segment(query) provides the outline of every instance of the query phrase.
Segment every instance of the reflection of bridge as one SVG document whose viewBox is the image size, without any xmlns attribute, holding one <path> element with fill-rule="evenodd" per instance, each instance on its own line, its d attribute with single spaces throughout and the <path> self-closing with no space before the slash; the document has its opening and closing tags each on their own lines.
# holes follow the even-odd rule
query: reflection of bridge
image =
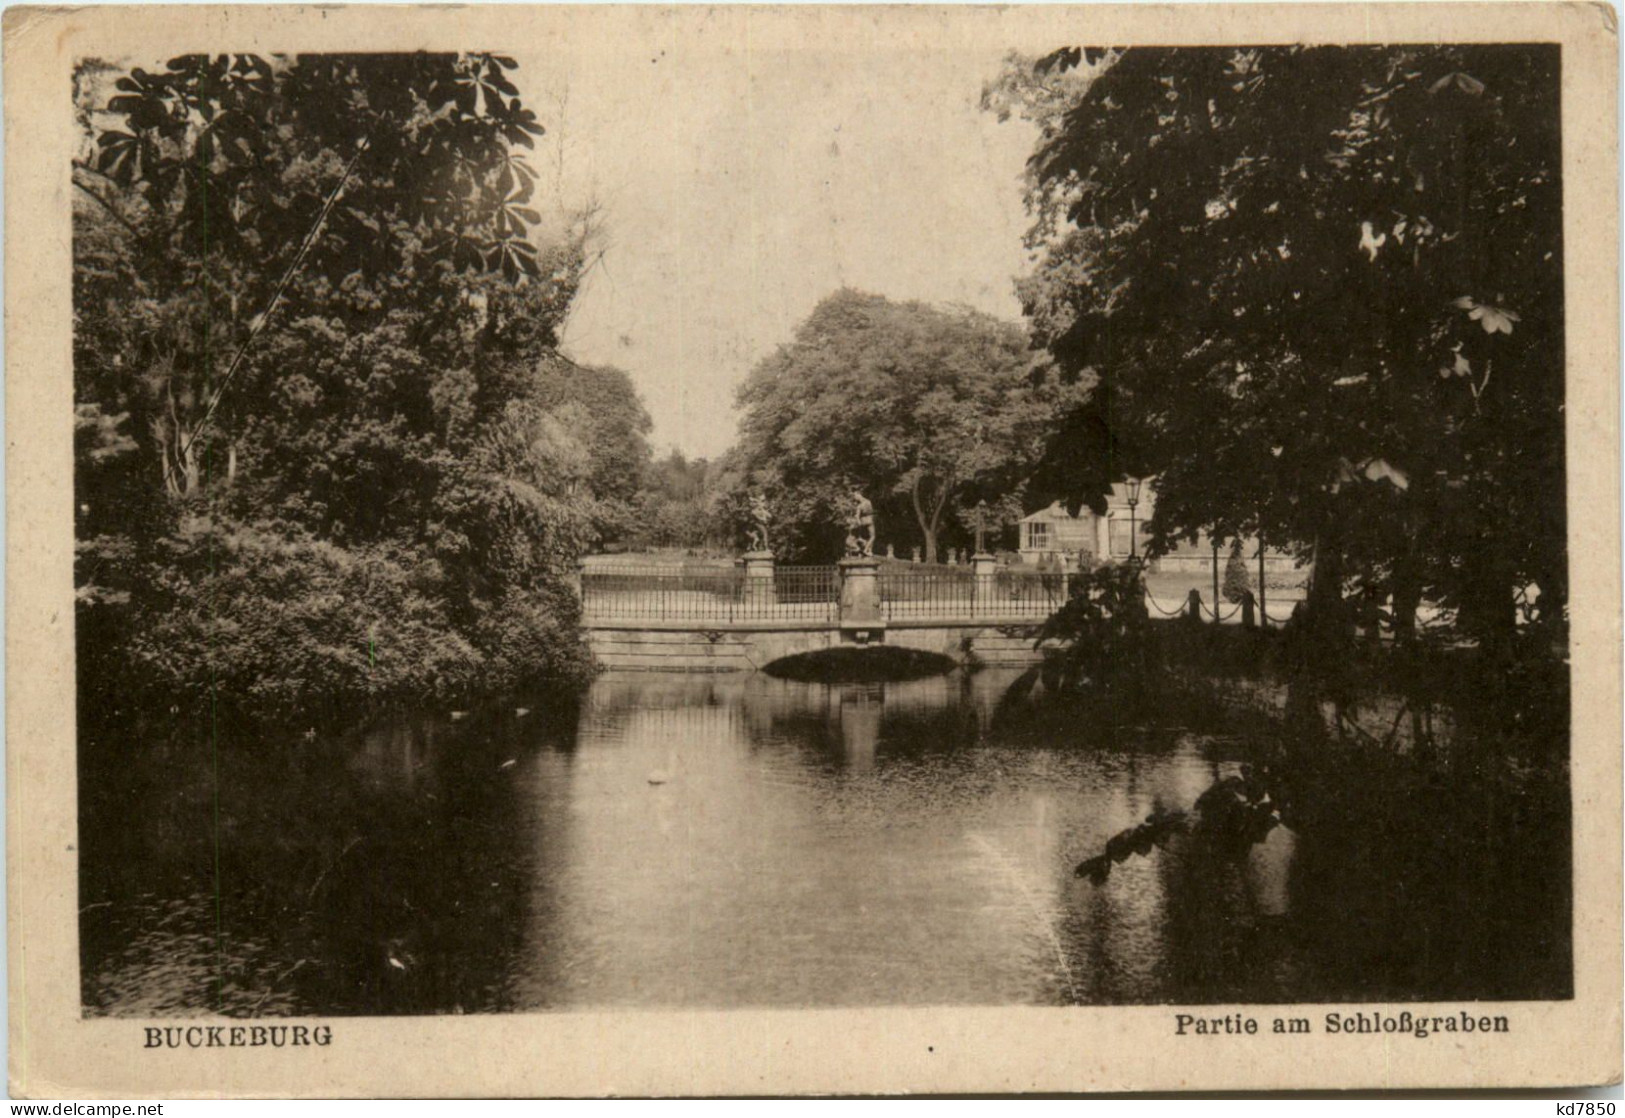
<svg viewBox="0 0 1625 1118">
<path fill-rule="evenodd" d="M 777 567 L 768 555 L 752 554 L 736 567 L 603 567 L 585 570 L 581 577 L 583 624 L 595 656 L 609 668 L 704 671 L 753 670 L 790 655 L 846 646 L 882 645 L 938 653 L 963 663 L 1026 664 L 1040 658 L 1034 647 L 1038 626 L 1066 599 L 1067 576 L 1010 570 L 981 557 L 962 568 L 923 568 L 871 559 L 849 559 L 830 567 Z"/>
</svg>

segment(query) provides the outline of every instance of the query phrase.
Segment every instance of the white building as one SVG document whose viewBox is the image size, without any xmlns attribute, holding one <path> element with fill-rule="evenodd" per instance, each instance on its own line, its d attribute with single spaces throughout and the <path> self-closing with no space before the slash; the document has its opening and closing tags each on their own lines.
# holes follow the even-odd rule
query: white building
<svg viewBox="0 0 1625 1118">
<path fill-rule="evenodd" d="M 1035 564 L 1046 557 L 1059 556 L 1091 563 L 1126 560 L 1132 553 L 1144 557 L 1148 538 L 1147 525 L 1155 510 L 1155 492 L 1152 480 L 1141 481 L 1136 492 L 1127 481 L 1115 483 L 1107 496 L 1104 516 L 1084 507 L 1074 517 L 1059 501 L 1024 518 L 1020 523 L 1019 553 L 1024 563 Z M 1196 540 L 1181 542 L 1173 551 L 1149 562 L 1152 570 L 1210 569 L 1213 562 L 1212 543 L 1203 533 Z M 1268 571 L 1289 571 L 1295 568 L 1295 559 L 1284 552 L 1268 549 L 1264 558 Z M 1243 554 L 1253 560 L 1257 555 L 1256 541 L 1243 539 Z M 1220 562 L 1228 558 L 1229 544 L 1220 548 Z M 1138 538 L 1131 547 L 1131 533 Z"/>
</svg>

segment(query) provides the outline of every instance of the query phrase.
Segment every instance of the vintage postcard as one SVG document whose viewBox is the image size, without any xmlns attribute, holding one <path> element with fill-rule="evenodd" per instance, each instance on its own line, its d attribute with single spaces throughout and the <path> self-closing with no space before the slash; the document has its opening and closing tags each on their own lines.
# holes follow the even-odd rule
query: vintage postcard
<svg viewBox="0 0 1625 1118">
<path fill-rule="evenodd" d="M 21 1097 L 825 1094 L 1569 1086 L 1618 1082 L 1622 1047 L 1617 22 L 1606 4 L 13 8 L 5 14 L 10 1089 Z"/>
</svg>

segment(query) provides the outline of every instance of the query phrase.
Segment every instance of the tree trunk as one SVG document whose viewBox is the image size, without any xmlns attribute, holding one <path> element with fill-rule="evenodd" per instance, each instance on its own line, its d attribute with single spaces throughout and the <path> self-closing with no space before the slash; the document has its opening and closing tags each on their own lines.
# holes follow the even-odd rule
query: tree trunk
<svg viewBox="0 0 1625 1118">
<path fill-rule="evenodd" d="M 1346 610 L 1342 595 L 1344 574 L 1341 554 L 1331 533 L 1323 533 L 1316 540 L 1314 552 L 1314 568 L 1308 591 L 1308 610 L 1312 627 L 1322 638 L 1333 639 L 1342 634 L 1346 626 Z"/>
<path fill-rule="evenodd" d="M 1329 699 L 1340 714 L 1348 698 L 1345 676 L 1353 632 L 1348 611 L 1342 597 L 1343 571 L 1342 554 L 1333 531 L 1328 527 L 1317 536 L 1314 552 L 1314 569 L 1309 588 L 1306 609 L 1301 623 L 1293 633 L 1295 678 L 1293 682 L 1301 693 L 1296 697 L 1305 714 L 1312 710 L 1317 720 L 1322 702 Z"/>
<path fill-rule="evenodd" d="M 1567 559 L 1565 551 L 1559 550 L 1554 553 L 1548 550 L 1542 557 L 1534 574 L 1534 580 L 1539 592 L 1536 614 L 1537 621 L 1550 632 L 1561 632 L 1567 599 Z"/>
<path fill-rule="evenodd" d="M 925 552 L 924 558 L 926 563 L 934 564 L 936 560 L 936 539 L 921 505 L 919 492 L 921 479 L 916 477 L 912 484 L 910 492 L 912 506 L 923 537 Z"/>
<path fill-rule="evenodd" d="M 1413 556 L 1405 555 L 1395 560 L 1391 586 L 1392 606 L 1392 626 L 1396 644 L 1406 646 L 1414 642 L 1417 633 L 1416 622 L 1422 591 L 1421 573 L 1419 565 Z"/>
<path fill-rule="evenodd" d="M 1458 617 L 1462 627 L 1478 640 L 1481 649 L 1492 661 L 1509 657 L 1516 630 L 1516 608 L 1512 575 L 1508 564 L 1501 558 L 1499 549 L 1487 542 L 1469 556 L 1465 565 L 1465 580 Z"/>
<path fill-rule="evenodd" d="M 195 433 L 189 433 L 180 418 L 172 390 L 166 389 L 167 414 L 161 414 L 152 421 L 151 427 L 161 461 L 163 482 L 167 493 L 173 497 L 190 495 L 199 488 L 199 470 L 196 458 Z"/>
<path fill-rule="evenodd" d="M 911 501 L 924 542 L 925 563 L 936 564 L 938 555 L 938 533 L 941 515 L 952 487 L 952 481 L 945 481 L 940 488 L 934 501 L 929 516 L 925 511 L 920 500 L 920 488 L 923 476 L 915 479 L 911 487 Z"/>
</svg>

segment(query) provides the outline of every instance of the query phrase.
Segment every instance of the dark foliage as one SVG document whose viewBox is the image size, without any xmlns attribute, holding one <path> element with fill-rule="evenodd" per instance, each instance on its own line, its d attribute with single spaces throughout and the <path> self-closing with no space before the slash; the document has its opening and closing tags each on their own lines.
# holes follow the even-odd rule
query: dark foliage
<svg viewBox="0 0 1625 1118">
<path fill-rule="evenodd" d="M 1041 626 L 1037 644 L 1054 646 L 1044 665 L 1043 680 L 1052 692 L 1085 692 L 1094 700 L 1117 710 L 1137 708 L 1155 689 L 1159 675 L 1141 568 L 1132 561 L 1119 564 L 1104 564 L 1072 578 L 1070 598 Z"/>
<path fill-rule="evenodd" d="M 1566 595 L 1563 435 L 1563 264 L 1557 48 L 1549 46 L 1460 46 L 1063 50 L 1010 71 L 984 100 L 1007 113 L 1013 100 L 1040 128 L 1029 179 L 1037 268 L 1021 285 L 1033 332 L 1067 374 L 1099 380 L 1093 396 L 1054 438 L 1045 460 L 1073 503 L 1095 499 L 1102 483 L 1126 473 L 1157 475 L 1153 551 L 1200 532 L 1219 538 L 1251 533 L 1315 559 L 1323 606 L 1342 594 L 1344 579 L 1366 579 L 1394 598 L 1393 628 L 1410 632 L 1420 597 L 1457 607 L 1461 628 L 1485 645 L 1505 646 L 1512 636 L 1515 587 L 1540 586 L 1539 620 L 1560 628 Z"/>
<path fill-rule="evenodd" d="M 510 83 L 511 61 L 490 55 L 330 55 L 287 58 L 183 56 L 158 73 L 81 68 L 87 158 L 77 162 L 74 261 L 77 570 L 80 677 L 91 711 L 130 703 L 210 702 L 293 717 L 361 715 L 373 699 L 441 701 L 543 680 L 580 681 L 589 669 L 566 580 L 594 528 L 589 461 L 548 378 L 556 332 L 576 288 L 581 246 L 568 238 L 538 249 L 532 175 L 518 153 L 540 129 Z"/>
<path fill-rule="evenodd" d="M 1244 765 L 1240 775 L 1220 778 L 1201 795 L 1190 810 L 1156 810 L 1142 823 L 1117 833 L 1106 842 L 1104 851 L 1079 863 L 1074 872 L 1097 886 L 1105 883 L 1112 867 L 1133 855 L 1144 856 L 1166 845 L 1175 835 L 1187 835 L 1220 856 L 1235 859 L 1260 842 L 1282 821 L 1278 805 L 1272 801 L 1265 778 Z"/>
</svg>

